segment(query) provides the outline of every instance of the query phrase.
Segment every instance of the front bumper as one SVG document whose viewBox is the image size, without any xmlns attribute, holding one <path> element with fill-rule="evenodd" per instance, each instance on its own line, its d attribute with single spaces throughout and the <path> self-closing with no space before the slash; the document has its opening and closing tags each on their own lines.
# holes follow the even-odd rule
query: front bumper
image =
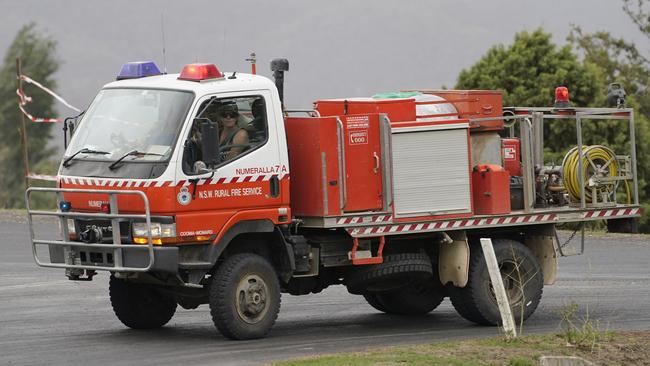
<svg viewBox="0 0 650 366">
<path fill-rule="evenodd" d="M 50 263 L 38 263 L 42 266 L 64 268 L 69 269 L 102 270 L 130 272 L 137 271 L 147 268 L 147 272 L 155 272 L 178 273 L 179 251 L 178 247 L 153 247 L 153 256 L 152 265 L 148 268 L 151 258 L 146 246 L 141 246 L 143 250 L 121 250 L 121 267 L 117 268 L 115 258 L 114 249 L 100 247 L 96 247 L 92 244 L 79 243 L 75 243 L 76 245 L 67 246 L 59 245 L 49 245 Z"/>
<path fill-rule="evenodd" d="M 72 189 L 33 187 L 26 190 L 26 205 L 32 250 L 35 261 L 39 266 L 58 268 L 64 268 L 68 271 L 78 272 L 84 270 L 102 270 L 114 272 L 146 272 L 159 271 L 176 273 L 178 269 L 178 247 L 155 247 L 152 240 L 151 229 L 151 217 L 148 198 L 144 192 L 135 190 L 129 191 L 112 190 Z M 56 211 L 48 211 L 34 210 L 30 208 L 30 195 L 34 192 L 56 194 L 58 203 L 64 200 L 65 193 L 80 193 L 108 196 L 110 212 L 95 212 L 91 213 L 62 211 L 59 204 Z M 108 243 L 90 243 L 71 241 L 66 221 L 69 219 L 96 220 L 110 222 L 110 229 L 111 237 Z M 33 216 L 46 216 L 55 217 L 60 221 L 61 235 L 61 240 L 54 240 L 38 238 L 34 229 Z M 146 244 L 139 244 L 123 243 L 120 225 L 124 220 L 137 220 L 145 223 L 148 235 Z M 117 196 L 128 196 L 142 199 L 144 209 L 142 213 L 133 213 L 123 214 L 119 212 Z M 50 260 L 43 260 L 39 255 L 37 248 L 48 247 Z"/>
</svg>

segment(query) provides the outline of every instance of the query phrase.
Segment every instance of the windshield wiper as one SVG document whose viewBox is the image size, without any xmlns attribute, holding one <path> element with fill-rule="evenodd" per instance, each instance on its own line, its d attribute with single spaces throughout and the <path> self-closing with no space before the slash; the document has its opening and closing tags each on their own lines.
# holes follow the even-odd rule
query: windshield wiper
<svg viewBox="0 0 650 366">
<path fill-rule="evenodd" d="M 125 159 L 126 157 L 131 156 L 137 156 L 137 157 L 150 155 L 161 156 L 165 156 L 162 154 L 155 153 L 141 152 L 137 150 L 133 150 L 128 152 L 122 156 L 114 162 L 108 167 L 111 171 L 112 170 L 116 169 L 117 165 Z"/>
<path fill-rule="evenodd" d="M 78 155 L 82 153 L 89 154 L 100 154 L 105 155 L 110 153 L 108 152 L 102 151 L 85 148 L 82 148 L 74 153 L 63 161 L 62 165 L 67 168 L 72 160 L 74 158 Z"/>
</svg>

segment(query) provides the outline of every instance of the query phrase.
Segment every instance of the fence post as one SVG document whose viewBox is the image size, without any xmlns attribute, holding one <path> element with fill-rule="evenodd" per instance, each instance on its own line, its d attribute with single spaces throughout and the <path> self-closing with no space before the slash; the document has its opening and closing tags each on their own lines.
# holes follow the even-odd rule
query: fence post
<svg viewBox="0 0 650 366">
<path fill-rule="evenodd" d="M 24 172 L 26 189 L 29 188 L 29 172 L 30 174 L 29 165 L 28 155 L 27 134 L 26 125 L 25 121 L 25 117 L 23 113 L 20 113 L 21 117 L 22 125 L 22 129 L 19 129 L 21 137 L 22 148 L 23 158 Z M 22 76 L 21 63 L 20 58 L 16 58 L 16 63 L 17 85 L 18 89 L 21 93 L 23 92 L 21 74 Z"/>
<path fill-rule="evenodd" d="M 508 300 L 494 250 L 491 238 L 481 238 L 480 240 L 485 259 L 492 284 L 498 305 L 502 320 L 503 327 L 507 338 L 515 338 L 517 335 L 514 320 Z"/>
</svg>

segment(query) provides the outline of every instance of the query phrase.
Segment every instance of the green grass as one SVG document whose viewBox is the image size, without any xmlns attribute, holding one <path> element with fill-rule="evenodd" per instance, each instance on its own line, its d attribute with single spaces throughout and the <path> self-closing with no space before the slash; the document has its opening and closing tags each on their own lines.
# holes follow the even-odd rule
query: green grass
<svg viewBox="0 0 650 366">
<path fill-rule="evenodd" d="M 569 344 L 565 334 L 557 334 L 526 336 L 510 340 L 500 337 L 485 339 L 399 347 L 389 347 L 361 352 L 319 356 L 276 362 L 275 366 L 357 366 L 378 365 L 382 366 L 405 365 L 451 365 L 455 366 L 476 365 L 497 365 L 526 366 L 539 365 L 539 360 L 543 355 L 566 356 L 578 356 L 600 364 L 634 364 L 650 358 L 650 331 L 616 333 L 608 332 L 607 336 L 599 339 L 596 349 L 591 345 Z M 637 352 L 630 352 L 632 348 Z"/>
<path fill-rule="evenodd" d="M 503 338 L 493 338 L 482 340 L 429 344 L 429 345 L 388 348 L 360 353 L 331 355 L 277 362 L 276 366 L 302 366 L 311 365 L 316 366 L 335 365 L 356 366 L 379 365 L 385 366 L 400 365 L 450 365 L 457 366 L 506 364 L 516 366 L 538 365 L 541 353 L 555 349 L 558 337 L 554 335 L 519 338 L 510 341 Z M 496 363 L 485 356 L 491 353 L 485 350 L 501 350 L 499 349 L 513 350 L 526 349 L 527 354 L 502 358 Z"/>
</svg>

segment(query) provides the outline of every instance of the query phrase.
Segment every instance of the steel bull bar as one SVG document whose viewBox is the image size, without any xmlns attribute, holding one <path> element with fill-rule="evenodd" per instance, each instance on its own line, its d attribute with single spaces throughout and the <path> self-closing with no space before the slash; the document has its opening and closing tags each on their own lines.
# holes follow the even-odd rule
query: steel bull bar
<svg viewBox="0 0 650 366">
<path fill-rule="evenodd" d="M 36 263 L 41 267 L 64 268 L 68 276 L 78 280 L 83 271 L 102 270 L 116 272 L 146 272 L 153 271 L 176 272 L 178 267 L 178 247 L 154 247 L 152 239 L 151 224 L 151 216 L 148 198 L 142 191 L 98 190 L 88 189 L 73 189 L 33 187 L 27 189 L 25 194 L 28 222 L 33 256 Z M 68 219 L 110 220 L 112 232 L 112 243 L 90 243 L 70 240 L 68 224 Z M 108 213 L 101 212 L 93 213 L 61 211 L 61 204 L 64 200 L 64 193 L 100 194 L 108 196 L 110 209 Z M 140 244 L 122 243 L 120 227 L 120 222 L 134 220 L 146 221 L 148 243 Z M 33 216 L 44 216 L 57 217 L 60 225 L 62 240 L 49 240 L 35 237 Z M 36 192 L 57 194 L 57 211 L 32 210 L 30 206 L 30 196 Z M 144 214 L 119 214 L 117 195 L 138 196 L 144 202 Z M 51 261 L 45 261 L 40 258 L 36 249 L 40 246 L 48 246 Z M 88 255 L 82 258 L 81 253 L 85 251 Z M 97 254 L 102 260 L 98 261 Z"/>
</svg>

